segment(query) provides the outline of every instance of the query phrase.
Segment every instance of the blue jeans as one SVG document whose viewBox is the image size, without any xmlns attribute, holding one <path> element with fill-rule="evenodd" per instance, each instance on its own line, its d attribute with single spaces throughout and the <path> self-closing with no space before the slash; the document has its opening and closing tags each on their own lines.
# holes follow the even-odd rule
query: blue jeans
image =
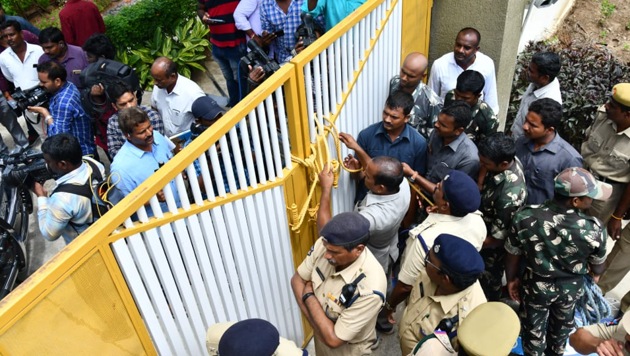
<svg viewBox="0 0 630 356">
<path fill-rule="evenodd" d="M 247 82 L 245 78 L 245 73 L 239 73 L 239 63 L 241 58 L 247 54 L 245 42 L 235 47 L 219 47 L 213 44 L 212 53 L 215 60 L 219 65 L 226 82 L 229 96 L 229 100 L 227 106 L 233 107 L 235 105 L 247 94 Z"/>
</svg>

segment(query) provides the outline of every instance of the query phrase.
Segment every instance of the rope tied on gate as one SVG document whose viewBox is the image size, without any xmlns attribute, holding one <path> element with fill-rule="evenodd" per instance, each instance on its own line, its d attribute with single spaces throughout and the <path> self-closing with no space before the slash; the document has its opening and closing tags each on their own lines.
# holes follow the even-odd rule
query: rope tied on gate
<svg viewBox="0 0 630 356">
<path fill-rule="evenodd" d="M 327 164 L 334 176 L 333 187 L 337 187 L 341 167 L 351 173 L 359 172 L 363 169 L 349 169 L 343 165 L 341 155 L 341 143 L 339 137 L 338 131 L 334 123 L 324 117 L 324 120 L 330 125 L 323 125 L 321 121 L 314 115 L 314 121 L 318 132 L 315 138 L 315 142 L 310 144 L 310 155 L 302 159 L 292 155 L 292 161 L 305 167 L 311 184 L 307 200 L 302 208 L 299 210 L 296 204 L 292 204 L 289 208 L 292 219 L 291 230 L 299 233 L 301 225 L 308 214 L 311 221 L 315 220 L 319 207 L 318 201 L 313 208 L 309 208 L 319 181 L 319 174 Z M 327 134 L 331 134 L 335 145 L 337 155 L 337 159 L 331 159 L 327 138 Z"/>
</svg>

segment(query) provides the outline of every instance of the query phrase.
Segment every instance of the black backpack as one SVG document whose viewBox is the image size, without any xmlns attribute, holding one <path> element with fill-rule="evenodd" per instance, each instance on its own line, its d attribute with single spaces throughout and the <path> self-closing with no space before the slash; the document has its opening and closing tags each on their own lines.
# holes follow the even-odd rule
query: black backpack
<svg viewBox="0 0 630 356">
<path fill-rule="evenodd" d="M 64 192 L 79 195 L 90 199 L 92 203 L 91 205 L 92 211 L 92 223 L 96 221 L 114 206 L 108 199 L 108 194 L 114 185 L 110 181 L 109 175 L 103 177 L 98 166 L 90 160 L 82 160 L 89 165 L 92 171 L 87 181 L 82 185 L 68 183 L 57 186 L 51 195 L 60 192 Z"/>
</svg>

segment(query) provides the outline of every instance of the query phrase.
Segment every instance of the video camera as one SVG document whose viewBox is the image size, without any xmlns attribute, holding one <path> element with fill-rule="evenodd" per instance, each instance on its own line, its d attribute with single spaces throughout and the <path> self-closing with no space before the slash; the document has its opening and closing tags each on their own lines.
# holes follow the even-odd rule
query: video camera
<svg viewBox="0 0 630 356">
<path fill-rule="evenodd" d="M 313 16 L 307 13 L 302 13 L 301 15 L 302 23 L 297 29 L 295 34 L 297 39 L 301 39 L 305 49 L 307 47 L 317 40 L 316 29 L 320 34 L 324 32 L 316 24 L 314 20 Z"/>
<path fill-rule="evenodd" d="M 139 80 L 133 68 L 123 63 L 108 59 L 100 58 L 96 62 L 89 65 L 81 72 L 80 76 L 82 105 L 88 114 L 95 116 L 102 114 L 111 107 L 112 101 L 108 98 L 104 101 L 98 102 L 93 99 L 91 93 L 92 86 L 100 84 L 107 90 L 108 86 L 119 83 L 125 83 L 135 92 L 139 102 L 141 101 L 143 92 L 140 86 Z"/>
<path fill-rule="evenodd" d="M 47 105 L 48 101 L 50 100 L 51 96 L 42 86 L 36 86 L 25 91 L 18 87 L 11 96 L 14 101 L 8 102 L 10 106 L 16 113 L 19 117 L 29 106 L 43 106 Z"/>
<path fill-rule="evenodd" d="M 7 185 L 16 187 L 21 186 L 31 187 L 36 182 L 42 183 L 54 177 L 48 168 L 41 151 L 32 149 L 28 150 L 9 154 L 9 156 L 1 158 L 2 162 L 1 165 L 5 167 L 2 173 L 2 179 Z"/>
<path fill-rule="evenodd" d="M 263 70 L 266 76 L 268 77 L 280 68 L 279 64 L 274 60 L 272 60 L 258 44 L 254 40 L 250 40 L 247 44 L 248 47 L 251 51 L 247 55 L 242 58 L 243 63 L 254 68 L 260 66 Z"/>
</svg>

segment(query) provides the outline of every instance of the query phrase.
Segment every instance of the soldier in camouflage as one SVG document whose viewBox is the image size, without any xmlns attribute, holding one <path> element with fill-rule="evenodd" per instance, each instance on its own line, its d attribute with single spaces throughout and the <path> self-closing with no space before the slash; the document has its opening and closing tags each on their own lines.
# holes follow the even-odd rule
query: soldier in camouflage
<svg viewBox="0 0 630 356">
<path fill-rule="evenodd" d="M 497 301 L 501 298 L 502 280 L 504 269 L 505 250 L 504 245 L 514 213 L 525 203 L 527 192 L 522 165 L 515 155 L 515 147 L 514 140 L 503 133 L 495 133 L 482 140 L 478 145 L 480 164 L 486 171 L 481 192 L 481 210 L 488 234 L 480 252 L 485 264 L 485 271 L 480 278 L 480 282 L 488 301 Z"/>
<path fill-rule="evenodd" d="M 485 85 L 485 80 L 482 74 L 474 70 L 467 70 L 458 75 L 456 88 L 447 92 L 444 102 L 444 106 L 448 106 L 456 100 L 463 100 L 471 106 L 472 116 L 472 120 L 465 130 L 465 132 L 471 140 L 477 144 L 484 138 L 497 131 L 498 127 L 498 120 L 492 108 L 484 101 L 480 99 L 480 97 Z"/>
<path fill-rule="evenodd" d="M 554 180 L 554 198 L 538 206 L 528 206 L 519 211 L 515 215 L 510 233 L 505 243 L 506 257 L 506 273 L 510 298 L 516 301 L 522 301 L 521 314 L 523 349 L 526 355 L 563 355 L 567 339 L 574 326 L 574 311 L 576 302 L 583 293 L 583 275 L 589 273 L 597 278 L 603 272 L 606 253 L 606 231 L 599 220 L 582 212 L 591 206 L 593 199 L 600 200 L 609 199 L 613 187 L 608 184 L 597 181 L 591 173 L 582 168 L 573 167 L 563 170 Z M 525 272 L 521 282 L 518 272 L 522 256 L 524 260 Z"/>
<path fill-rule="evenodd" d="M 390 81 L 389 90 L 390 94 L 400 90 L 412 95 L 414 100 L 414 106 L 410 115 L 409 124 L 417 130 L 426 139 L 428 139 L 440 112 L 443 107 L 442 100 L 437 94 L 422 81 L 427 76 L 426 71 L 428 64 L 427 58 L 422 54 L 418 52 L 413 52 L 406 56 L 400 70 L 400 74 L 393 77 Z"/>
</svg>

